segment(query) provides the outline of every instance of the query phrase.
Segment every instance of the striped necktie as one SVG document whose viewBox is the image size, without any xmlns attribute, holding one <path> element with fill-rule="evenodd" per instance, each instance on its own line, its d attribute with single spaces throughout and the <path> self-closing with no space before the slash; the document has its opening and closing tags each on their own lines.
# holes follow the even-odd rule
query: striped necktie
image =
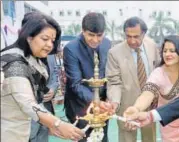
<svg viewBox="0 0 179 142">
<path fill-rule="evenodd" d="M 137 55 L 137 72 L 140 86 L 141 90 L 142 88 L 145 84 L 147 79 L 145 68 L 144 63 L 143 61 L 140 52 L 141 54 L 141 49 L 139 48 L 136 49 Z"/>
</svg>

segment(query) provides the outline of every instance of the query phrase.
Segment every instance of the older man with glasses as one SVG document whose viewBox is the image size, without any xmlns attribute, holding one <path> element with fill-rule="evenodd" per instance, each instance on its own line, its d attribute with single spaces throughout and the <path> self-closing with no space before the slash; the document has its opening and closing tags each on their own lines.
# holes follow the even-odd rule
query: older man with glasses
<svg viewBox="0 0 179 142">
<path fill-rule="evenodd" d="M 124 24 L 124 29 L 126 40 L 115 46 L 109 50 L 106 69 L 106 75 L 108 80 L 107 89 L 107 94 L 108 98 L 114 105 L 116 109 L 118 115 L 122 115 L 125 109 L 134 104 L 135 101 L 139 95 L 144 84 L 147 78 L 151 72 L 156 66 L 160 59 L 156 43 L 151 39 L 145 36 L 147 30 L 147 26 L 143 20 L 137 17 L 133 17 L 126 20 Z M 136 135 L 137 131 L 130 131 L 126 128 L 122 122 L 118 122 L 119 126 L 119 142 L 136 142 Z M 146 127 L 142 129 L 142 142 L 155 142 L 155 127 L 151 126 Z"/>
</svg>

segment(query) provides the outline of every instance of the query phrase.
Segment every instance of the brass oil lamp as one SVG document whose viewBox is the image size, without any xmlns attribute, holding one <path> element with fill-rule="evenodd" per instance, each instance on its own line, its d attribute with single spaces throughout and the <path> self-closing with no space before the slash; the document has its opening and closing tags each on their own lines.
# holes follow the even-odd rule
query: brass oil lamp
<svg viewBox="0 0 179 142">
<path fill-rule="evenodd" d="M 99 136 L 97 136 L 98 138 L 98 140 L 95 140 L 97 139 L 92 137 L 94 136 L 90 136 L 92 140 L 89 141 L 96 142 L 101 141 L 104 134 L 103 131 L 103 127 L 106 125 L 105 122 L 107 120 L 111 117 L 108 113 L 109 112 L 101 113 L 100 112 L 99 104 L 100 102 L 99 91 L 100 87 L 102 87 L 107 81 L 107 79 L 106 78 L 100 79 L 99 76 L 99 62 L 98 55 L 95 51 L 94 53 L 94 66 L 95 64 L 94 71 L 94 78 L 89 79 L 89 80 L 84 79 L 81 81 L 88 83 L 89 86 L 93 88 L 94 92 L 94 97 L 93 101 L 90 105 L 87 111 L 87 114 L 83 117 L 79 117 L 78 119 L 84 120 L 88 121 L 88 126 L 94 128 L 93 132 L 102 135 L 100 139 L 99 140 Z"/>
<path fill-rule="evenodd" d="M 94 53 L 94 66 L 95 64 L 94 71 L 94 78 L 88 79 L 83 79 L 82 81 L 87 83 L 89 86 L 93 88 L 94 92 L 94 97 L 93 101 L 90 105 L 85 116 L 81 117 L 77 117 L 77 119 L 75 123 L 74 124 L 75 126 L 78 122 L 78 120 L 84 120 L 88 121 L 88 125 L 84 128 L 82 130 L 86 131 L 90 127 L 94 129 L 90 135 L 90 136 L 87 140 L 87 142 L 101 142 L 104 135 L 103 131 L 103 127 L 106 125 L 105 121 L 112 118 L 125 122 L 127 121 L 126 118 L 119 116 L 115 115 L 117 114 L 111 115 L 107 112 L 101 113 L 100 110 L 99 105 L 100 101 L 99 92 L 100 87 L 102 87 L 107 81 L 107 79 L 105 78 L 100 79 L 99 76 L 99 64 L 98 55 L 95 51 Z M 139 125 L 137 122 L 131 121 L 132 124 L 139 126 Z"/>
</svg>

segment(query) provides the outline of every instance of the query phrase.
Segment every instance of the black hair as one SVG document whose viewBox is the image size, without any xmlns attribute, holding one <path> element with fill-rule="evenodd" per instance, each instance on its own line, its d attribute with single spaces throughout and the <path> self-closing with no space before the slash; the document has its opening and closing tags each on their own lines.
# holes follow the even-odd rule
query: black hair
<svg viewBox="0 0 179 142">
<path fill-rule="evenodd" d="M 48 16 L 44 15 L 41 13 L 37 14 L 35 11 L 36 14 L 30 13 L 32 14 L 27 14 L 25 15 L 23 20 L 22 21 L 22 26 L 18 36 L 18 38 L 15 42 L 15 43 L 3 49 L 1 52 L 9 49 L 17 47 L 18 48 L 22 49 L 24 52 L 25 57 L 26 57 L 32 54 L 31 50 L 27 41 L 27 38 L 30 37 L 34 37 L 40 33 L 43 29 L 47 27 L 51 27 L 55 29 L 57 34 L 56 33 L 56 38 L 54 42 L 54 47 L 50 54 L 53 54 L 57 52 L 57 47 L 60 43 L 61 31 L 61 29 L 58 23 L 52 18 Z M 31 20 L 28 20 L 29 19 Z"/>
<path fill-rule="evenodd" d="M 82 28 L 85 32 L 87 30 L 91 32 L 98 33 L 103 33 L 106 27 L 106 24 L 104 16 L 100 13 L 92 12 L 91 12 L 86 15 L 84 17 L 82 21 Z"/>
<path fill-rule="evenodd" d="M 133 27 L 134 27 L 139 24 L 141 29 L 144 34 L 146 33 L 148 29 L 146 23 L 141 19 L 135 16 L 136 17 L 132 17 L 126 20 L 123 27 L 123 30 L 125 33 L 126 29 L 126 28 Z"/>
<path fill-rule="evenodd" d="M 21 26 L 23 26 L 29 19 L 34 18 L 43 18 L 46 16 L 40 12 L 34 12 L 36 11 L 32 12 L 29 12 L 25 14 L 23 19 L 21 23 Z"/>
<path fill-rule="evenodd" d="M 175 50 L 178 56 L 179 56 L 179 36 L 177 35 L 168 35 L 170 36 L 166 36 L 164 39 L 161 49 L 161 61 L 159 65 L 159 66 L 163 66 L 161 65 L 165 64 L 163 57 L 163 53 L 164 47 L 166 42 L 170 42 L 174 44 L 175 48 Z"/>
</svg>

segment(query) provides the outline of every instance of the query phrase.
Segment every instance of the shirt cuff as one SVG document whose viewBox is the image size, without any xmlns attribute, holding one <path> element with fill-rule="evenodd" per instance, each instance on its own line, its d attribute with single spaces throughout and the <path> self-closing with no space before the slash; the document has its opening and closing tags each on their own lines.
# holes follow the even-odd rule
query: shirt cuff
<svg viewBox="0 0 179 142">
<path fill-rule="evenodd" d="M 153 122 L 161 121 L 162 120 L 160 114 L 156 111 L 158 110 L 153 109 L 155 110 L 151 110 L 151 112 L 153 116 Z"/>
</svg>

